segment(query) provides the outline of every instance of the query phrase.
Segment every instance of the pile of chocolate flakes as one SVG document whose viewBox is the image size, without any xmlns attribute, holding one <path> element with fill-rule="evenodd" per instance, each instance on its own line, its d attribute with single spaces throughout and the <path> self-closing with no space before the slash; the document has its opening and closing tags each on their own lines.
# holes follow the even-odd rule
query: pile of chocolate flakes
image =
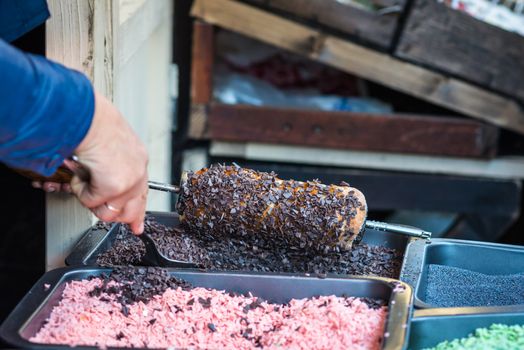
<svg viewBox="0 0 524 350">
<path fill-rule="evenodd" d="M 163 294 L 169 288 L 174 289 L 181 288 L 188 291 L 194 288 L 192 284 L 186 281 L 170 275 L 169 271 L 163 268 L 155 267 L 115 267 L 109 275 L 103 273 L 97 277 L 102 279 L 103 284 L 94 288 L 89 292 L 89 296 L 94 297 L 104 298 L 104 294 L 116 296 L 116 300 L 121 304 L 123 308 L 122 313 L 126 313 L 126 306 L 139 302 L 148 303 L 154 296 Z M 386 305 L 386 301 L 381 299 L 366 298 L 358 298 L 370 307 L 375 309 Z M 265 300 L 258 298 L 252 303 L 246 304 L 244 308 L 245 313 L 258 307 Z M 205 307 L 210 307 L 210 300 L 199 297 L 197 301 Z M 355 299 L 344 294 L 341 296 L 347 299 L 348 306 Z M 243 295 L 235 292 L 230 292 L 230 296 L 238 296 Z M 191 299 L 188 304 L 191 305 L 195 300 Z M 251 293 L 246 293 L 245 296 L 250 296 Z M 109 299 L 102 299 L 102 301 L 109 301 Z M 95 276 L 90 276 L 89 279 L 95 278 Z"/>
<path fill-rule="evenodd" d="M 111 271 L 110 275 L 102 274 L 99 276 L 103 281 L 103 285 L 95 288 L 88 295 L 99 297 L 104 293 L 110 295 L 115 295 L 118 302 L 122 305 L 124 314 L 126 312 L 126 306 L 139 301 L 146 303 L 154 296 L 162 294 L 169 288 L 175 289 L 180 287 L 188 291 L 192 286 L 187 282 L 170 276 L 166 269 L 155 267 L 118 267 Z M 110 281 L 117 282 L 117 285 L 113 284 L 109 284 Z"/>
<path fill-rule="evenodd" d="M 283 245 L 266 246 L 264 237 L 250 236 L 242 238 L 215 239 L 188 232 L 179 226 L 175 227 L 167 227 L 148 217 L 145 226 L 145 230 L 153 238 L 164 255 L 173 259 L 194 262 L 203 268 L 221 270 L 235 270 L 269 272 L 311 273 L 318 274 L 334 273 L 339 274 L 366 275 L 373 275 L 392 278 L 398 278 L 402 261 L 402 253 L 394 249 L 381 246 L 373 246 L 361 243 L 353 247 L 351 252 L 314 252 Z M 99 255 L 97 261 L 98 265 L 107 266 L 139 265 L 145 250 L 141 240 L 132 235 L 126 225 L 120 225 L 121 229 L 111 249 Z"/>
</svg>

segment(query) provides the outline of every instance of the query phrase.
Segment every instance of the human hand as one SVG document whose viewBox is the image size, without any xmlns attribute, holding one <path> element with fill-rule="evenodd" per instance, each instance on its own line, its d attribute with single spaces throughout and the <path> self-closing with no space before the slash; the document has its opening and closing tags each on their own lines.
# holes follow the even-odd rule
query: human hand
<svg viewBox="0 0 524 350">
<path fill-rule="evenodd" d="M 42 183 L 44 190 L 52 189 L 70 191 L 76 195 L 82 204 L 88 208 L 100 219 L 104 221 L 116 221 L 130 224 L 131 230 L 136 234 L 141 234 L 143 230 L 148 187 L 147 182 L 148 178 L 147 169 L 148 156 L 144 146 L 137 136 L 115 107 L 102 95 L 95 93 L 95 112 L 91 126 L 86 136 L 75 151 L 79 163 L 91 174 L 88 181 L 75 174 L 69 186 L 65 185 L 58 187 L 56 183 Z M 64 164 L 74 172 L 78 164 L 70 160 L 65 160 Z"/>
<path fill-rule="evenodd" d="M 31 185 L 35 188 L 42 189 L 47 192 L 50 193 L 57 192 L 61 192 L 72 193 L 71 185 L 68 183 L 62 183 L 47 181 L 44 182 L 40 181 L 33 181 Z"/>
</svg>

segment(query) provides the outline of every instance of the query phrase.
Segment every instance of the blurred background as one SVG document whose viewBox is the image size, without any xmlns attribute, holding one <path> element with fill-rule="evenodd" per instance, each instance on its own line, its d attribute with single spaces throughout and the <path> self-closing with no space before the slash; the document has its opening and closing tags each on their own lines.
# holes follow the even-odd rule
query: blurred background
<svg viewBox="0 0 524 350">
<path fill-rule="evenodd" d="M 174 148 L 173 175 L 188 169 L 196 169 L 214 162 L 236 163 L 264 171 L 274 171 L 284 178 L 317 179 L 327 183 L 347 182 L 363 191 L 368 200 L 371 218 L 414 225 L 432 231 L 434 236 L 502 242 L 521 243 L 521 180 L 524 173 L 523 151 L 524 51 L 524 1 L 352 0 L 248 0 L 237 2 L 176 2 L 175 58 L 180 76 Z"/>
<path fill-rule="evenodd" d="M 49 34 L 65 30 L 57 14 L 86 14 L 86 37 L 96 43 L 113 39 L 112 53 L 98 62 L 97 49 L 91 55 L 93 71 L 87 73 L 98 87 L 103 86 L 147 144 L 151 155 L 151 180 L 179 183 L 182 171 L 195 170 L 216 163 L 233 163 L 259 170 L 276 172 L 283 179 L 312 180 L 338 184 L 343 180 L 366 194 L 370 218 L 416 226 L 432 232 L 433 236 L 519 244 L 524 243 L 521 201 L 524 172 L 524 0 L 445 0 L 144 0 L 96 1 L 86 7 L 78 0 L 62 8 L 50 1 L 52 19 L 13 43 L 23 50 L 44 55 L 60 52 L 61 39 Z M 0 239 L 0 286 L 11 286 L 0 309 L 0 322 L 46 268 L 56 267 L 52 240 L 68 241 L 64 251 L 74 243 L 91 219 L 79 220 L 77 212 L 59 211 L 71 200 L 47 195 L 31 188 L 28 181 L 2 167 L 4 227 Z M 150 210 L 173 210 L 177 197 L 156 193 L 151 197 Z M 51 57 L 81 68 L 84 61 L 59 54 Z M 114 21 L 118 14 L 118 26 L 109 26 L 112 36 L 100 26 L 101 21 Z M 99 67 L 109 70 L 110 84 L 100 82 Z M 76 226 L 61 225 L 74 220 Z M 65 46 L 65 53 L 75 49 Z"/>
</svg>

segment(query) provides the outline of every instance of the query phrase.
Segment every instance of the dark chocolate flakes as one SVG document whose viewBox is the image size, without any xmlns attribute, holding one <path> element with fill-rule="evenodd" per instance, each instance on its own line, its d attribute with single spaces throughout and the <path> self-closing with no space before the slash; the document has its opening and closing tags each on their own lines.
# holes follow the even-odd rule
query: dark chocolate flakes
<svg viewBox="0 0 524 350">
<path fill-rule="evenodd" d="M 207 262 L 207 252 L 201 247 L 200 247 L 194 237 L 181 228 L 170 228 L 160 224 L 149 217 L 145 218 L 144 231 L 151 236 L 164 255 L 170 259 L 193 262 L 204 267 Z M 120 229 L 114 242 L 112 248 L 97 256 L 97 264 L 101 266 L 117 266 L 140 265 L 142 258 L 145 253 L 145 248 L 141 240 L 132 234 L 128 225 L 120 225 Z"/>
<path fill-rule="evenodd" d="M 205 308 L 210 308 L 211 306 L 211 298 L 209 297 L 204 299 L 204 298 L 199 297 L 198 300 L 201 305 Z"/>
<path fill-rule="evenodd" d="M 125 316 L 129 316 L 129 308 L 126 306 L 140 301 L 146 303 L 155 295 L 159 295 L 169 288 L 175 289 L 179 287 L 186 289 L 190 289 L 191 285 L 184 281 L 171 277 L 165 269 L 154 267 L 141 268 L 125 267 L 119 267 L 114 269 L 109 277 L 103 280 L 102 286 L 96 287 L 88 293 L 93 297 L 99 297 L 107 299 L 108 296 L 113 295 L 118 302 L 122 305 L 121 311 Z M 116 282 L 116 284 L 109 285 L 109 281 Z"/>
<path fill-rule="evenodd" d="M 212 323 L 208 323 L 207 326 L 211 332 L 215 332 L 217 331 L 216 326 Z"/>
<path fill-rule="evenodd" d="M 192 261 L 203 266 L 208 269 L 221 270 L 238 270 L 264 272 L 282 272 L 320 274 L 332 273 L 336 274 L 373 275 L 391 278 L 398 278 L 402 261 L 402 254 L 394 249 L 381 246 L 372 246 L 362 243 L 357 245 L 349 252 L 340 251 L 318 252 L 303 250 L 283 245 L 274 245 L 266 248 L 266 240 L 262 237 L 249 237 L 211 240 L 204 236 L 197 234 L 188 234 L 180 228 L 170 229 L 149 218 L 146 221 L 150 231 L 148 232 L 153 238 L 164 235 L 173 237 L 156 242 L 159 248 L 164 254 L 175 251 L 179 254 L 185 254 L 192 257 Z M 144 252 L 142 242 L 129 232 L 124 230 L 119 235 L 113 247 L 98 257 L 98 263 L 104 266 L 113 266 L 133 264 L 138 264 Z M 181 237 L 192 241 L 181 253 L 169 244 Z"/>
</svg>

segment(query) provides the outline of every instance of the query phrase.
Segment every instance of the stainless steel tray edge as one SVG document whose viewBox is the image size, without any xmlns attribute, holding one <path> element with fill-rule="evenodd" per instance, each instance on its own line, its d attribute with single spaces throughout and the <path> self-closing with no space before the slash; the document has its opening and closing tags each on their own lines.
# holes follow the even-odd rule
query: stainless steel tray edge
<svg viewBox="0 0 524 350">
<path fill-rule="evenodd" d="M 496 243 L 464 240 L 438 238 L 426 241 L 420 240 L 412 241 L 407 245 L 401 270 L 399 279 L 409 285 L 413 288 L 414 306 L 421 309 L 432 308 L 439 308 L 437 306 L 426 303 L 419 298 L 418 294 L 421 287 L 421 277 L 423 273 L 427 258 L 426 254 L 429 246 L 434 245 L 459 245 L 498 249 L 499 250 L 504 249 L 514 251 L 521 251 L 524 257 L 524 247 L 520 246 Z M 492 308 L 496 309 L 500 307 L 494 306 L 486 306 L 487 311 Z"/>
<path fill-rule="evenodd" d="M 412 290 L 407 284 L 391 279 L 378 277 L 344 276 L 329 275 L 325 278 L 320 278 L 303 274 L 246 273 L 202 271 L 195 269 L 169 269 L 170 272 L 178 277 L 191 281 L 192 278 L 201 279 L 206 278 L 217 281 L 231 281 L 237 286 L 247 281 L 256 285 L 258 279 L 260 285 L 264 285 L 263 289 L 267 291 L 271 283 L 279 285 L 278 291 L 282 291 L 287 280 L 288 294 L 292 290 L 299 293 L 298 297 L 305 292 L 304 288 L 297 288 L 297 284 L 309 285 L 321 290 L 329 289 L 329 283 L 337 283 L 357 287 L 360 282 L 362 289 L 365 283 L 371 286 L 383 285 L 382 289 L 389 288 L 389 312 L 385 332 L 389 335 L 384 338 L 383 350 L 406 349 L 409 333 L 409 327 L 412 314 Z M 86 267 L 68 267 L 50 271 L 40 278 L 4 322 L 0 327 L 0 338 L 12 346 L 31 349 L 51 349 L 68 348 L 67 346 L 39 344 L 32 343 L 26 340 L 40 328 L 54 305 L 59 301 L 63 287 L 63 283 L 69 280 L 84 278 L 90 275 L 96 275 L 112 271 L 108 268 Z M 78 346 L 74 349 L 89 349 L 92 347 Z M 47 284 L 51 285 L 47 290 L 44 286 Z M 379 288 L 372 288 L 377 294 Z M 399 284 L 401 288 L 394 287 Z M 256 296 L 258 291 L 253 291 Z"/>
<path fill-rule="evenodd" d="M 450 308 L 436 308 L 416 310 L 414 311 L 411 325 L 408 349 L 413 350 L 417 350 L 434 346 L 445 340 L 449 341 L 455 339 L 465 337 L 476 329 L 487 327 L 494 323 L 513 324 L 520 324 L 524 325 L 524 306 L 503 306 L 499 307 L 472 307 Z"/>
</svg>

